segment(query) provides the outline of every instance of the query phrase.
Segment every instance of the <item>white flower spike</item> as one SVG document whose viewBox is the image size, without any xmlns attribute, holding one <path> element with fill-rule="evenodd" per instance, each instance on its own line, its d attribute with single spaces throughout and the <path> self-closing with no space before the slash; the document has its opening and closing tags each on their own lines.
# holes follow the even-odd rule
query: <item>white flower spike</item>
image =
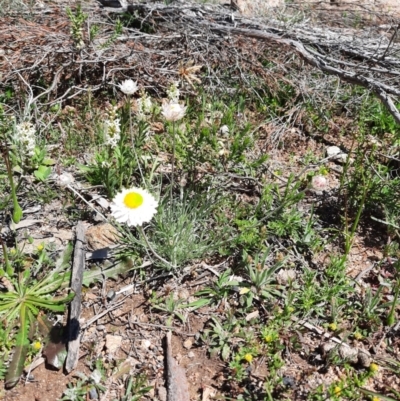
<svg viewBox="0 0 400 401">
<path fill-rule="evenodd" d="M 119 86 L 120 89 L 124 94 L 129 95 L 133 95 L 138 89 L 138 87 L 137 82 L 132 81 L 134 80 L 129 79 L 122 82 Z"/>
<path fill-rule="evenodd" d="M 183 118 L 186 112 L 187 107 L 183 106 L 178 103 L 164 103 L 162 106 L 162 113 L 166 120 L 169 121 L 177 121 Z"/>
<path fill-rule="evenodd" d="M 21 147 L 23 153 L 28 156 L 33 156 L 35 147 L 35 138 L 36 132 L 34 127 L 32 123 L 28 122 L 24 122 L 17 125 L 15 135 L 15 140 Z"/>
<path fill-rule="evenodd" d="M 129 226 L 141 226 L 145 223 L 150 221 L 155 214 L 158 203 L 150 193 L 143 189 L 135 187 L 123 190 L 115 196 L 111 205 L 110 206 L 112 212 L 112 216 L 120 223 L 125 223 Z"/>
</svg>

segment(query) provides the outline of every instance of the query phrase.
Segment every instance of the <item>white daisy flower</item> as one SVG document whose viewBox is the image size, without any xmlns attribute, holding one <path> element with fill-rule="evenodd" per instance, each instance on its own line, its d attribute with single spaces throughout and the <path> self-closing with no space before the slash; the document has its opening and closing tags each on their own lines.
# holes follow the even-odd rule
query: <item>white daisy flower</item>
<svg viewBox="0 0 400 401">
<path fill-rule="evenodd" d="M 172 103 L 164 103 L 162 106 L 162 113 L 166 120 L 169 121 L 177 121 L 183 118 L 186 112 L 187 107 L 183 106 L 178 103 L 174 103 L 170 102 Z"/>
<path fill-rule="evenodd" d="M 138 89 L 138 87 L 137 82 L 132 81 L 134 80 L 129 79 L 122 82 L 119 86 L 120 89 L 124 94 L 129 95 L 133 95 Z"/>
<path fill-rule="evenodd" d="M 111 205 L 110 206 L 112 212 L 112 216 L 120 223 L 125 223 L 129 226 L 141 226 L 145 223 L 150 221 L 156 212 L 156 210 L 158 203 L 150 193 L 143 189 L 135 187 L 123 190 L 115 196 Z"/>
</svg>

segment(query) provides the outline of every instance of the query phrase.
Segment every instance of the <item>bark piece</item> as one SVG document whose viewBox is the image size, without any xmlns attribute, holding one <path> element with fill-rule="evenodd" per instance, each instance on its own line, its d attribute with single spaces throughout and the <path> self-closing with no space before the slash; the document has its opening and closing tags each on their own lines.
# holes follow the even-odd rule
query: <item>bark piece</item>
<svg viewBox="0 0 400 401">
<path fill-rule="evenodd" d="M 76 229 L 76 238 L 73 263 L 71 282 L 71 289 L 75 292 L 75 296 L 71 303 L 70 307 L 67 328 L 68 326 L 68 353 L 65 366 L 65 369 L 69 374 L 77 365 L 79 357 L 80 337 L 80 328 L 79 319 L 81 311 L 81 293 L 83 277 L 83 273 L 85 264 L 85 227 L 83 223 L 79 222 Z"/>
<path fill-rule="evenodd" d="M 185 372 L 185 370 L 177 364 L 176 360 L 172 357 L 172 347 L 171 343 L 172 333 L 168 332 L 165 339 L 166 345 L 166 368 L 167 372 L 166 376 L 167 382 L 167 401 L 188 401 L 190 400 L 188 384 Z"/>
</svg>

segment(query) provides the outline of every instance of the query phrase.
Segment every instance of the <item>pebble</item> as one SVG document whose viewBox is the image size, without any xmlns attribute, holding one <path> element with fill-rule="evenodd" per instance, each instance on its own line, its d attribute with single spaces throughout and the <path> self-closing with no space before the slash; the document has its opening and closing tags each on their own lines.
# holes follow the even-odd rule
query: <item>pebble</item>
<svg viewBox="0 0 400 401">
<path fill-rule="evenodd" d="M 348 346 L 342 345 L 339 348 L 339 355 L 344 359 L 352 363 L 356 363 L 358 359 L 358 351 L 356 348 L 352 348 Z"/>
<path fill-rule="evenodd" d="M 358 350 L 358 361 L 362 367 L 368 368 L 371 364 L 372 362 L 372 358 L 368 351 L 364 350 Z"/>
<path fill-rule="evenodd" d="M 98 394 L 96 388 L 91 388 L 89 391 L 89 399 L 94 400 L 98 400 Z"/>
<path fill-rule="evenodd" d="M 285 376 L 282 378 L 282 382 L 284 386 L 290 388 L 294 388 L 296 385 L 296 379 L 291 376 Z"/>
<path fill-rule="evenodd" d="M 342 151 L 339 147 L 335 146 L 330 146 L 326 148 L 326 153 L 327 157 L 330 157 L 339 162 L 341 162 L 345 163 L 347 160 L 348 155 Z"/>
<path fill-rule="evenodd" d="M 106 342 L 105 346 L 108 352 L 112 354 L 116 352 L 121 346 L 122 342 L 122 338 L 121 336 L 113 335 L 106 335 Z"/>
<path fill-rule="evenodd" d="M 194 358 L 195 357 L 195 353 L 191 351 L 187 354 L 188 358 Z"/>
<path fill-rule="evenodd" d="M 113 290 L 109 290 L 107 293 L 106 297 L 108 301 L 112 301 L 115 297 L 116 296 L 116 292 Z"/>
<path fill-rule="evenodd" d="M 96 329 L 99 331 L 104 331 L 106 327 L 104 325 L 100 324 L 96 326 Z"/>
<path fill-rule="evenodd" d="M 191 339 L 187 339 L 183 344 L 183 347 L 187 349 L 191 349 L 191 348 L 193 344 L 192 340 Z"/>
</svg>

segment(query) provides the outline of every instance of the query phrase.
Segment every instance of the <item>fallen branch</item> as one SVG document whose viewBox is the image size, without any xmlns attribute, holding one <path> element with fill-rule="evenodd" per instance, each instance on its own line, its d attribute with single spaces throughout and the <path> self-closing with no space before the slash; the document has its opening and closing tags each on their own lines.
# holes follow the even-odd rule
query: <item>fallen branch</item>
<svg viewBox="0 0 400 401">
<path fill-rule="evenodd" d="M 79 321 L 81 310 L 81 294 L 83 278 L 83 273 L 85 265 L 85 246 L 86 242 L 85 237 L 85 227 L 82 222 L 79 222 L 76 229 L 76 237 L 71 282 L 71 290 L 75 292 L 75 296 L 71 303 L 70 308 L 67 327 L 68 329 L 68 347 L 67 345 L 68 353 L 65 365 L 65 370 L 69 373 L 76 367 L 79 359 L 80 335 L 80 326 Z"/>
</svg>

